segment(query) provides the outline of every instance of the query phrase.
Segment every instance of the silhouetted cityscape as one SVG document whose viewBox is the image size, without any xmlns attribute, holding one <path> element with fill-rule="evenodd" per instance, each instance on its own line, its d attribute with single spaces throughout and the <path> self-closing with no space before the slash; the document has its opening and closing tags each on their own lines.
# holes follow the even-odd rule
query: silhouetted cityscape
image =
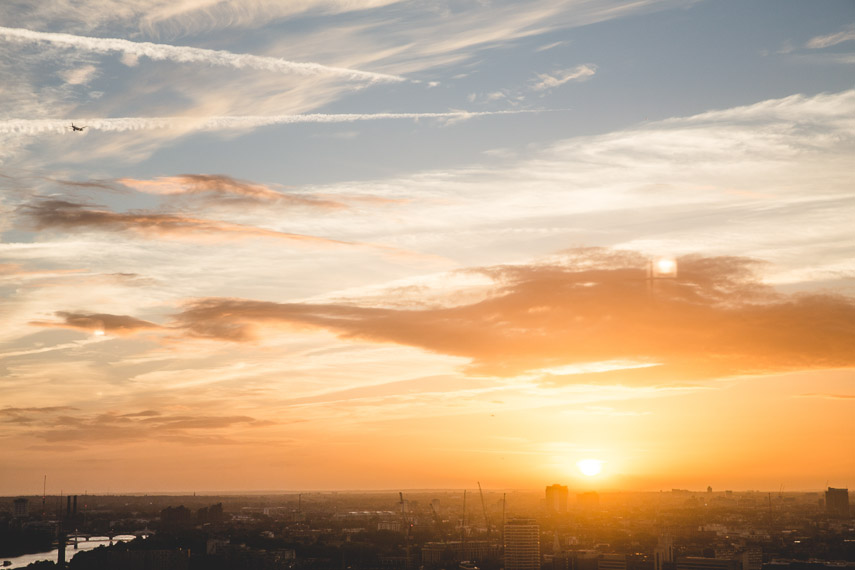
<svg viewBox="0 0 855 570">
<path fill-rule="evenodd" d="M 851 516 L 848 489 L 828 488 L 826 492 L 695 491 L 676 489 L 654 493 L 570 491 L 567 486 L 554 483 L 541 492 L 478 490 L 463 491 L 325 492 L 235 496 L 58 496 L 4 498 L 0 506 L 0 561 L 9 568 L 93 570 L 255 570 L 300 569 L 407 570 L 471 569 L 540 570 L 840 570 L 855 567 L 855 522 Z"/>
</svg>

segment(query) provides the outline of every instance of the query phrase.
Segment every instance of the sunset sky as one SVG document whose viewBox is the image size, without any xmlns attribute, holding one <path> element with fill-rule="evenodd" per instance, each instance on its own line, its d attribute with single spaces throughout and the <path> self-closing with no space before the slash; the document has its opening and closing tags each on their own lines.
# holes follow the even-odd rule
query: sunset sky
<svg viewBox="0 0 855 570">
<path fill-rule="evenodd" d="M 0 494 L 37 494 L 47 474 L 48 493 L 439 488 L 537 488 L 558 482 L 577 490 L 744 489 L 807 490 L 855 485 L 855 4 L 850 0 L 287 0 L 4 0 L 0 13 Z M 587 478 L 576 465 L 586 458 L 602 462 L 602 474 Z"/>
</svg>

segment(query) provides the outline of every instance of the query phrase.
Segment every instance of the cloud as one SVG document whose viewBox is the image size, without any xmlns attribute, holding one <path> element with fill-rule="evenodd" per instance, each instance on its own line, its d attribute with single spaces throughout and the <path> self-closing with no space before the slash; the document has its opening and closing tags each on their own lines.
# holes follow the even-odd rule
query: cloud
<svg viewBox="0 0 855 570">
<path fill-rule="evenodd" d="M 476 270 L 493 278 L 497 284 L 492 296 L 475 303 L 446 308 L 408 310 L 343 304 L 276 303 L 241 299 L 203 299 L 190 303 L 174 320 L 194 336 L 240 342 L 252 341 L 264 325 L 311 327 L 331 331 L 345 339 L 394 343 L 471 359 L 470 373 L 511 376 L 545 368 L 615 360 L 656 363 L 660 366 L 569 376 L 581 384 L 594 378 L 618 382 L 658 383 L 805 369 L 855 366 L 851 345 L 855 342 L 855 303 L 851 298 L 828 295 L 781 296 L 757 280 L 752 271 L 758 262 L 743 258 L 686 256 L 679 259 L 679 279 L 649 280 L 646 276 L 647 259 L 639 253 L 593 249 L 571 250 L 561 264 L 486 267 Z M 562 377 L 555 374 L 549 381 L 562 382 Z"/>
<path fill-rule="evenodd" d="M 271 422 L 243 415 L 169 415 L 156 411 L 146 410 L 138 413 L 127 413 L 105 412 L 94 415 L 58 415 L 53 417 L 40 419 L 27 435 L 52 443 L 61 442 L 71 442 L 86 444 L 118 441 L 159 440 L 193 444 L 198 443 L 233 443 L 228 439 L 211 431 L 233 429 L 240 426 L 258 427 L 270 425 Z M 199 430 L 205 434 L 199 435 Z"/>
<path fill-rule="evenodd" d="M 0 414 L 5 414 L 30 413 L 34 412 L 43 413 L 49 413 L 59 411 L 75 410 L 76 408 L 68 406 L 49 406 L 47 407 L 9 407 L 0 409 Z"/>
<path fill-rule="evenodd" d="M 29 324 L 37 326 L 45 326 L 78 329 L 90 332 L 101 332 L 109 334 L 129 334 L 143 330 L 150 330 L 163 328 L 156 324 L 125 315 L 98 314 L 75 313 L 63 311 L 59 311 L 54 314 L 61 318 L 61 322 L 39 321 L 33 321 Z"/>
<path fill-rule="evenodd" d="M 71 85 L 82 85 L 87 83 L 97 74 L 97 69 L 92 65 L 87 65 L 82 67 L 68 70 L 62 73 L 61 75 L 66 82 Z"/>
<path fill-rule="evenodd" d="M 61 412 L 77 411 L 77 408 L 70 406 L 51 406 L 47 407 L 9 407 L 0 409 L 0 422 L 9 426 L 17 425 L 24 426 L 34 425 L 44 420 L 44 416 Z"/>
<path fill-rule="evenodd" d="M 0 263 L 0 279 L 5 278 L 46 277 L 51 277 L 66 276 L 70 274 L 80 273 L 84 270 L 78 269 L 68 269 L 64 270 L 58 269 L 29 269 L 17 264 Z"/>
<path fill-rule="evenodd" d="M 202 195 L 216 202 L 227 203 L 277 203 L 292 206 L 302 206 L 323 209 L 340 209 L 348 207 L 342 202 L 306 195 L 278 192 L 264 185 L 240 180 L 224 175 L 185 174 L 177 176 L 158 178 L 154 180 L 139 180 L 124 178 L 116 181 L 137 191 L 160 195 Z"/>
<path fill-rule="evenodd" d="M 97 181 L 93 180 L 87 181 L 76 181 L 56 179 L 52 179 L 48 178 L 49 181 L 65 186 L 76 188 L 103 189 L 101 190 L 115 191 L 116 189 L 115 185 L 106 181 Z"/>
<path fill-rule="evenodd" d="M 387 113 L 365 114 L 311 114 L 255 116 L 182 117 L 165 117 L 87 118 L 75 120 L 91 131 L 123 132 L 150 129 L 165 129 L 176 128 L 202 130 L 222 130 L 245 129 L 284 124 L 323 123 L 345 123 L 376 120 L 425 119 L 437 119 L 451 122 L 486 116 L 544 112 L 537 110 L 511 110 L 509 111 L 488 111 L 480 112 L 458 111 L 439 113 Z M 64 119 L 31 120 L 27 119 L 0 120 L 0 134 L 16 134 L 69 133 L 72 120 Z M 78 133 L 73 133 L 78 136 L 85 136 Z"/>
<path fill-rule="evenodd" d="M 827 35 L 814 37 L 805 44 L 806 47 L 812 49 L 821 49 L 833 46 L 842 43 L 855 40 L 855 26 L 850 26 L 843 30 L 843 31 Z"/>
<path fill-rule="evenodd" d="M 812 398 L 816 398 L 836 400 L 855 400 L 855 394 L 842 394 L 820 393 L 808 393 L 804 394 L 801 394 L 800 397 Z"/>
<path fill-rule="evenodd" d="M 134 42 L 122 39 L 86 37 L 59 33 L 40 32 L 18 28 L 0 27 L 0 36 L 8 40 L 31 43 L 47 43 L 55 46 L 78 49 L 98 53 L 118 53 L 135 58 L 145 57 L 156 61 L 167 60 L 179 63 L 201 63 L 207 65 L 304 75 L 330 75 L 353 81 L 384 82 L 396 82 L 407 81 L 403 77 L 311 63 L 294 62 L 278 58 L 234 53 L 226 51 L 144 42 Z"/>
<path fill-rule="evenodd" d="M 31 220 L 36 229 L 61 229 L 65 230 L 88 229 L 100 231 L 123 232 L 128 231 L 148 236 L 188 238 L 204 236 L 223 238 L 265 238 L 304 242 L 322 245 L 380 247 L 306 235 L 288 233 L 219 221 L 188 217 L 183 215 L 140 212 L 121 213 L 79 203 L 56 199 L 49 199 L 26 205 L 21 208 L 27 218 Z"/>
<path fill-rule="evenodd" d="M 674 2 L 670 0 L 642 0 L 630 2 L 611 0 L 597 0 L 582 2 L 568 2 L 564 0 L 536 0 L 529 2 L 510 0 L 493 0 L 488 3 L 474 2 L 458 2 L 453 4 L 425 3 L 421 6 L 408 2 L 405 10 L 390 11 L 387 17 L 382 13 L 369 24 L 345 22 L 334 31 L 327 29 L 323 41 L 325 51 L 330 49 L 329 35 L 339 48 L 354 50 L 354 56 L 408 74 L 455 65 L 478 59 L 487 50 L 517 46 L 527 39 L 532 40 L 558 30 L 565 30 L 654 11 L 686 6 L 686 2 Z M 307 43 L 316 41 L 311 35 L 317 35 L 313 29 L 307 29 L 304 38 Z"/>
<path fill-rule="evenodd" d="M 539 47 L 535 49 L 535 52 L 542 52 L 550 50 L 567 44 L 570 42 L 563 40 L 544 45 Z"/>
<path fill-rule="evenodd" d="M 0 7 L 0 13 L 5 21 L 24 27 L 45 27 L 60 21 L 68 28 L 96 30 L 106 27 L 127 26 L 133 31 L 159 35 L 173 35 L 204 32 L 216 29 L 266 25 L 280 18 L 291 17 L 307 12 L 327 14 L 335 14 L 370 9 L 398 2 L 401 0 L 292 0 L 285 2 L 278 0 L 256 0 L 236 3 L 217 0 L 55 0 L 35 3 L 24 0 L 9 0 Z"/>
<path fill-rule="evenodd" d="M 597 66 L 592 64 L 583 64 L 572 68 L 559 71 L 552 74 L 537 74 L 537 80 L 531 88 L 536 91 L 543 91 L 557 87 L 571 81 L 584 81 L 596 74 Z"/>
</svg>

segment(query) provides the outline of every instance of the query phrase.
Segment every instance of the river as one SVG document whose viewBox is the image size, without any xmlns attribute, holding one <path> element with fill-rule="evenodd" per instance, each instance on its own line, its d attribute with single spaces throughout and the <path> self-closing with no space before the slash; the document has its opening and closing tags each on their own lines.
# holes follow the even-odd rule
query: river
<svg viewBox="0 0 855 570">
<path fill-rule="evenodd" d="M 4 564 L 8 560 L 12 565 L 0 567 L 1 568 L 10 569 L 22 568 L 34 562 L 46 560 L 57 561 L 58 549 L 44 552 L 29 554 L 8 558 L 0 558 L 0 564 Z M 70 560 L 76 553 L 84 551 L 91 550 L 100 546 L 110 544 L 110 539 L 105 536 L 101 537 L 91 537 L 89 541 L 82 539 L 79 540 L 77 549 L 76 550 L 71 542 L 66 548 L 66 561 Z M 118 535 L 113 538 L 113 542 L 128 541 L 132 540 L 137 537 L 133 535 Z"/>
</svg>

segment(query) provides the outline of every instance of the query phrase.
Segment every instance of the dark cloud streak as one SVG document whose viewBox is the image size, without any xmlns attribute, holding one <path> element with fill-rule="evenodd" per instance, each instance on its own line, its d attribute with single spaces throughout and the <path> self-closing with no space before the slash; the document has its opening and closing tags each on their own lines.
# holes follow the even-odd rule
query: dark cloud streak
<svg viewBox="0 0 855 570">
<path fill-rule="evenodd" d="M 61 322 L 41 321 L 33 321 L 29 324 L 37 326 L 69 328 L 92 332 L 99 331 L 116 334 L 128 334 L 143 330 L 151 330 L 163 328 L 160 325 L 125 315 L 75 313 L 63 311 L 59 311 L 54 314 L 61 318 Z"/>
<path fill-rule="evenodd" d="M 128 442 L 153 439 L 187 444 L 206 443 L 235 443 L 225 437 L 217 434 L 211 430 L 229 429 L 242 425 L 252 427 L 266 426 L 272 423 L 247 416 L 169 415 L 153 410 L 146 410 L 139 412 L 120 414 L 109 412 L 101 413 L 93 416 L 79 415 L 59 415 L 54 417 L 41 419 L 28 435 L 50 443 L 73 443 L 86 445 L 124 441 Z"/>
<path fill-rule="evenodd" d="M 37 230 L 53 229 L 70 230 L 86 229 L 99 231 L 118 232 L 128 231 L 146 235 L 192 238 L 196 237 L 235 238 L 257 237 L 314 243 L 322 245 L 334 245 L 363 246 L 360 244 L 306 235 L 289 233 L 220 221 L 196 218 L 177 214 L 154 213 L 142 211 L 118 212 L 80 203 L 57 199 L 47 199 L 21 206 L 21 210 Z"/>
</svg>

